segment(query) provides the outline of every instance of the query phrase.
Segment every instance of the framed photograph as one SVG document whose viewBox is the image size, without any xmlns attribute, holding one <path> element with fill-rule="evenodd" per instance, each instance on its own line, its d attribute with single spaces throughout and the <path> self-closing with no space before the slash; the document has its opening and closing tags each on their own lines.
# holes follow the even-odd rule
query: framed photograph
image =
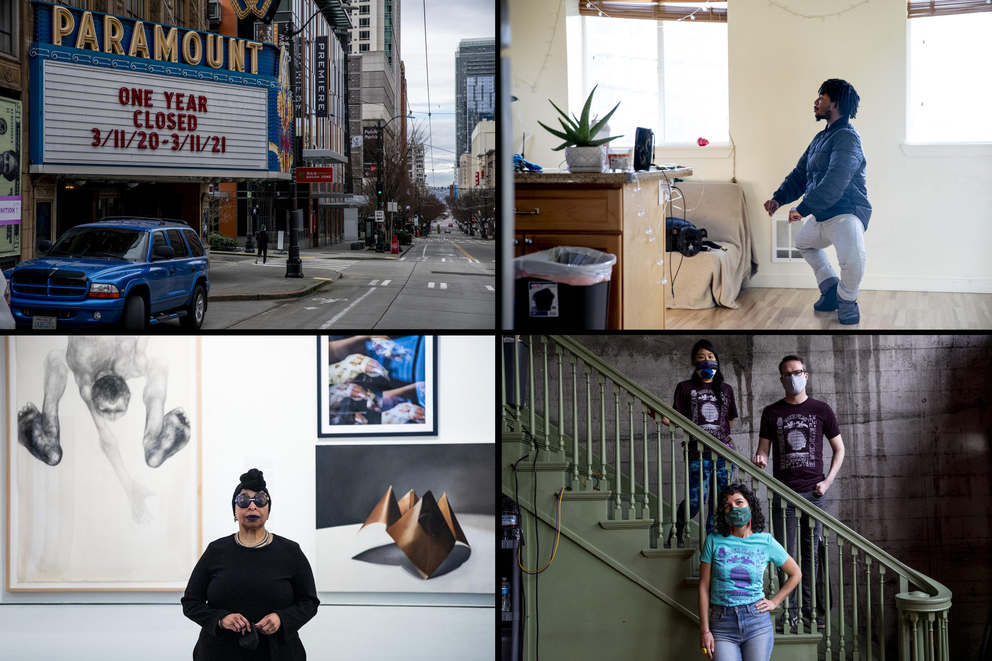
<svg viewBox="0 0 992 661">
<path fill-rule="evenodd" d="M 437 337 L 425 335 L 393 336 L 317 336 L 317 353 L 318 437 L 348 439 L 381 437 L 438 436 L 437 391 Z"/>
<path fill-rule="evenodd" d="M 317 551 L 314 569 L 318 591 L 331 592 L 447 593 L 495 593 L 496 536 L 495 443 L 482 444 L 326 445 L 316 446 L 316 495 Z"/>
<path fill-rule="evenodd" d="M 9 591 L 48 590 L 184 590 L 202 546 L 200 340 L 195 337 L 44 336 L 7 338 L 5 348 L 7 437 L 6 450 L 7 487 L 6 572 Z"/>
</svg>

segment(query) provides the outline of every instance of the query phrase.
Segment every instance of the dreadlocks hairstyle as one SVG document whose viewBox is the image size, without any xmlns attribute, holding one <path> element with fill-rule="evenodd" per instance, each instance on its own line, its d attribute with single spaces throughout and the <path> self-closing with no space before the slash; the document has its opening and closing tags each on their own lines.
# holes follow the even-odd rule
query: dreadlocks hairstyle
<svg viewBox="0 0 992 661">
<path fill-rule="evenodd" d="M 848 118 L 855 118 L 860 98 L 852 85 L 841 79 L 828 79 L 820 86 L 818 94 L 827 94 L 831 100 L 837 104 L 837 108 L 841 115 Z"/>
<path fill-rule="evenodd" d="M 724 507 L 728 499 L 735 494 L 739 493 L 746 499 L 752 515 L 751 526 L 753 533 L 763 532 L 765 525 L 765 520 L 761 510 L 760 502 L 755 494 L 743 483 L 736 483 L 728 485 L 721 490 L 717 502 L 717 511 L 714 517 L 714 530 L 724 536 L 730 536 L 732 531 L 730 525 L 723 516 Z"/>
</svg>

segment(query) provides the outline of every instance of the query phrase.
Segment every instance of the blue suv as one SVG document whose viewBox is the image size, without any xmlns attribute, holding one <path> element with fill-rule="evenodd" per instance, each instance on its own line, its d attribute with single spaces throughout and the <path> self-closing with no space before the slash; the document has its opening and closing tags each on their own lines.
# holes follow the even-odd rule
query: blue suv
<svg viewBox="0 0 992 661">
<path fill-rule="evenodd" d="M 183 221 L 132 217 L 110 217 L 94 223 L 80 225 L 67 230 L 53 245 L 47 241 L 39 242 L 38 249 L 45 256 L 24 262 L 5 272 L 11 288 L 10 308 L 17 325 L 43 329 L 104 327 L 116 324 L 125 329 L 143 329 L 149 325 L 177 318 L 185 329 L 196 330 L 203 324 L 209 288 L 209 262 L 196 232 Z"/>
</svg>

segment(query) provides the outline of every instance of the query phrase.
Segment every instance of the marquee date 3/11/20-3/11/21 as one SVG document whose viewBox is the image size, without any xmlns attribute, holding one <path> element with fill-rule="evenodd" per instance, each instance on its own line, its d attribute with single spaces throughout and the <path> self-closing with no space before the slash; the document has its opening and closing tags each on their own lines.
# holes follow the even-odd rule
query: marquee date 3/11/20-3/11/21
<svg viewBox="0 0 992 661">
<path fill-rule="evenodd" d="M 129 136 L 127 131 L 122 129 L 113 129 L 104 133 L 98 128 L 92 128 L 93 140 L 90 145 L 96 147 L 107 146 L 128 149 L 137 137 L 136 149 L 156 149 L 161 145 L 170 145 L 170 138 L 160 139 L 158 132 L 131 131 Z M 182 138 L 176 133 L 171 133 L 171 150 L 176 151 L 183 150 L 188 146 L 190 152 L 202 152 L 208 150 L 215 153 L 226 153 L 226 136 L 206 136 L 185 134 Z"/>
</svg>

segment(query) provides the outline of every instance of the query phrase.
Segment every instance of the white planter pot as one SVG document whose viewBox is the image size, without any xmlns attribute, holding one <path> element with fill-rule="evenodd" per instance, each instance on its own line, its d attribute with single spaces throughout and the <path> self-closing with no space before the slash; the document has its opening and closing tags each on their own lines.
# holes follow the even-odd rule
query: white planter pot
<svg viewBox="0 0 992 661">
<path fill-rule="evenodd" d="M 591 147 L 570 146 L 565 148 L 566 161 L 570 172 L 603 172 L 607 170 L 608 164 L 608 148 L 606 144 L 603 145 Z"/>
</svg>

